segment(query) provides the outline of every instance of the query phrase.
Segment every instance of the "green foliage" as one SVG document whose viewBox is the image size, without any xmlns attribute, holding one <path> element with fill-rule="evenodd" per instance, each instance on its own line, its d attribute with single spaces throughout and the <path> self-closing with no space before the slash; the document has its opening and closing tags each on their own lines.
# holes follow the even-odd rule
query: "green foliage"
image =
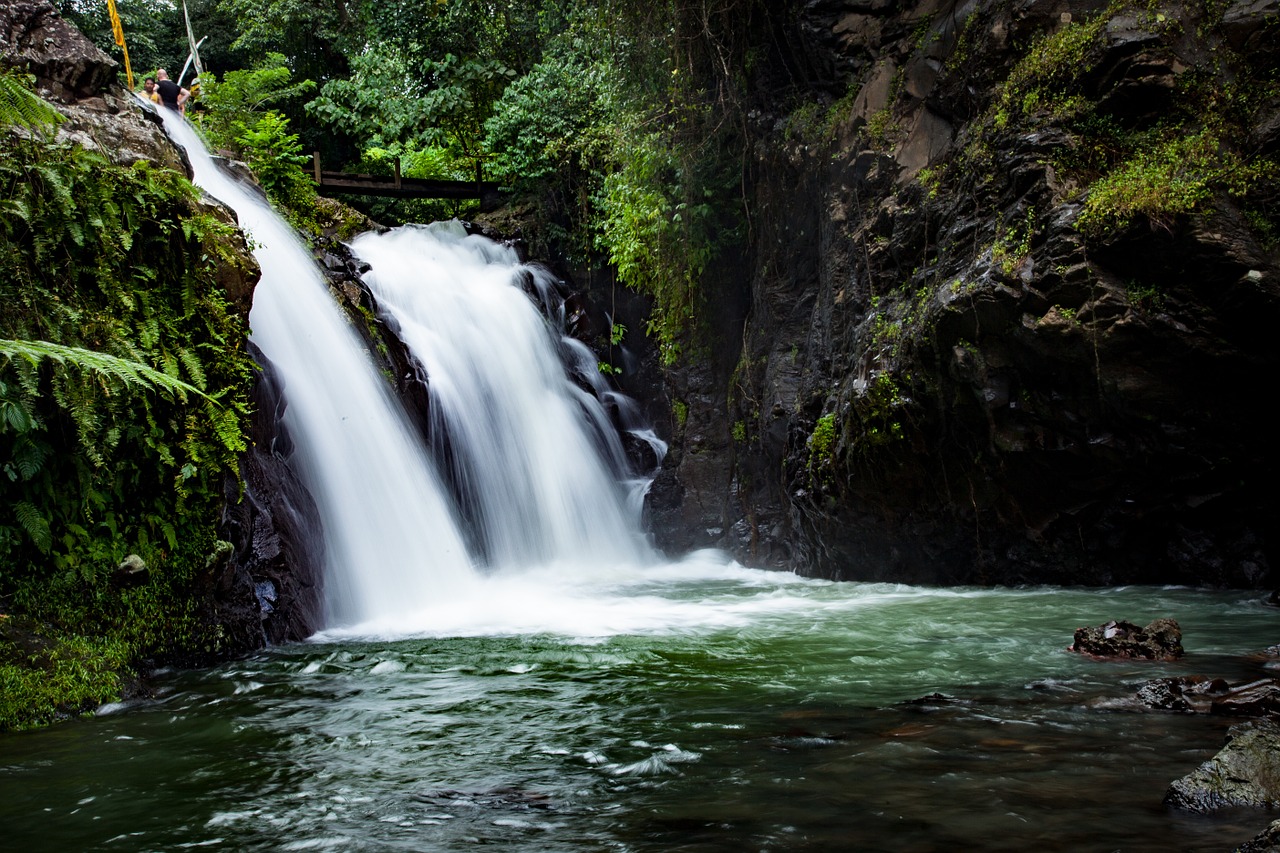
<svg viewBox="0 0 1280 853">
<path fill-rule="evenodd" d="M 30 87 L 33 80 L 29 75 L 20 75 L 10 71 L 0 71 L 0 126 L 8 126 L 15 125 L 33 129 L 47 128 L 61 123 L 65 119 L 59 112 L 33 92 Z"/>
<path fill-rule="evenodd" d="M 682 430 L 687 422 L 688 416 L 688 407 L 685 402 L 678 400 L 672 400 L 672 411 L 675 416 L 677 428 Z"/>
<path fill-rule="evenodd" d="M 1089 69 L 1088 51 L 1111 18 L 1124 4 L 1114 1 L 1107 9 L 1083 23 L 1071 22 L 1038 38 L 1012 71 L 1002 86 L 995 106 L 994 123 L 997 130 L 1004 130 L 1012 120 L 1021 116 L 1030 117 L 1044 111 L 1054 120 L 1061 120 L 1084 110 L 1088 105 L 1078 90 L 1079 78 Z"/>
<path fill-rule="evenodd" d="M 745 421 L 739 420 L 734 422 L 731 432 L 733 440 L 740 443 L 745 442 L 747 438 L 747 433 Z"/>
<path fill-rule="evenodd" d="M 606 252 L 622 283 L 654 298 L 656 306 L 647 331 L 656 336 L 662 361 L 671 365 L 681 352 L 681 335 L 694 332 L 704 296 L 699 286 L 703 275 L 734 227 L 724 227 L 725 210 L 717 204 L 717 192 L 724 192 L 724 181 L 704 172 L 716 168 L 716 161 L 702 159 L 697 151 L 673 149 L 660 134 L 636 134 L 623 144 L 620 167 L 606 177 L 596 202 L 600 215 L 596 246 Z"/>
<path fill-rule="evenodd" d="M 129 663 L 128 648 L 121 641 L 96 639 L 58 632 L 43 631 L 38 644 L 29 641 L 39 627 L 26 625 L 30 620 L 4 615 L 0 630 L 0 731 L 22 729 L 51 722 L 57 717 L 70 711 L 88 710 L 119 695 L 120 681 L 118 672 Z M 28 642 L 13 642 L 10 635 L 24 634 L 20 639 Z"/>
<path fill-rule="evenodd" d="M 402 0 L 360 10 L 366 37 L 349 54 L 350 74 L 329 80 L 306 109 L 314 118 L 365 144 L 384 147 L 399 143 L 418 149 L 445 148 L 456 159 L 464 161 L 470 176 L 485 166 L 484 127 L 505 87 L 534 63 L 542 2 L 513 2 L 493 7 L 464 0 L 443 0 L 425 5 Z"/>
<path fill-rule="evenodd" d="M 922 168 L 916 175 L 916 179 L 925 190 L 925 200 L 930 201 L 937 199 L 943 180 L 944 166 Z"/>
<path fill-rule="evenodd" d="M 505 89 L 495 104 L 493 114 L 485 123 L 485 147 L 493 153 L 492 175 L 498 180 L 514 186 L 527 188 L 559 172 L 585 173 L 599 168 L 607 157 L 612 137 L 608 129 L 609 91 L 616 84 L 608 67 L 573 55 L 563 56 L 549 56 Z"/>
<path fill-rule="evenodd" d="M 102 650 L 121 643 L 126 657 L 173 653 L 205 644 L 190 596 L 213 542 L 227 481 L 237 477 L 252 364 L 245 350 L 246 327 L 218 283 L 219 272 L 241 263 L 235 229 L 199 207 L 195 189 L 179 174 L 140 162 L 125 168 L 75 146 L 3 139 L 0 145 L 0 297 L 5 306 L 0 325 L 0 501 L 8 510 L 0 520 L 0 599 L 69 635 L 78 634 L 98 652 L 66 657 L 66 661 L 97 659 L 112 671 L 119 656 Z M 118 590 L 111 581 L 117 566 L 127 554 L 138 554 L 149 567 L 151 582 L 138 590 Z M 110 686 L 105 677 L 73 678 L 40 664 L 75 704 L 79 682 L 97 698 Z M 6 668 L 2 678 L 28 691 L 39 682 Z"/>
<path fill-rule="evenodd" d="M 132 386 L 141 386 L 146 389 L 165 391 L 185 402 L 188 393 L 207 398 L 198 388 L 140 362 L 108 355 L 82 348 L 57 345 L 42 341 L 16 341 L 0 339 L 0 367 L 14 359 L 23 359 L 28 370 L 47 360 L 55 362 L 61 367 L 95 374 L 119 390 L 126 390 Z M 198 361 L 192 360 L 187 370 L 202 384 L 205 380 Z M 10 426 L 16 429 L 27 424 L 11 421 Z M 184 353 L 185 358 L 190 359 L 190 353 Z"/>
<path fill-rule="evenodd" d="M 1077 226 L 1087 233 L 1095 235 L 1125 227 L 1140 214 L 1153 224 L 1168 228 L 1176 216 L 1201 209 L 1218 188 L 1239 197 L 1245 195 L 1256 181 L 1276 174 L 1275 164 L 1245 160 L 1223 145 L 1216 132 L 1207 128 L 1191 135 L 1174 137 L 1149 149 L 1141 150 L 1113 171 L 1092 184 Z"/>
<path fill-rule="evenodd" d="M 309 79 L 294 84 L 283 55 L 270 53 L 253 69 L 228 72 L 221 81 L 209 72 L 204 75 L 201 99 L 205 108 L 197 119 L 214 147 L 227 150 L 247 162 L 273 203 L 297 226 L 305 230 L 314 230 L 316 192 L 313 181 L 304 168 L 311 160 L 304 154 L 298 135 L 291 132 L 289 119 L 280 111 L 264 107 L 295 101 L 315 86 Z"/>
<path fill-rule="evenodd" d="M 1164 307 L 1165 295 L 1152 283 L 1141 283 L 1135 280 L 1130 280 L 1126 285 L 1126 293 L 1131 304 L 1138 308 L 1159 310 Z"/>
<path fill-rule="evenodd" d="M 201 103 L 207 115 L 200 117 L 215 131 L 221 128 L 227 131 L 217 135 L 218 141 L 227 142 L 239 128 L 252 123 L 256 115 L 271 107 L 295 102 L 316 88 L 315 82 L 303 79 L 295 84 L 285 56 L 278 53 L 270 53 L 251 69 L 227 71 L 220 79 L 207 71 L 201 82 Z"/>
<path fill-rule="evenodd" d="M 1031 243 L 1035 229 L 1035 210 L 1030 208 L 1026 211 L 1024 223 L 1011 225 L 997 238 L 992 247 L 992 261 L 1001 271 L 1005 277 L 1013 277 L 1031 253 Z"/>
<path fill-rule="evenodd" d="M 314 199 L 314 186 L 301 167 L 310 160 L 302 153 L 297 134 L 288 133 L 288 120 L 280 113 L 270 111 L 260 115 L 252 125 L 243 127 L 234 139 L 272 201 L 289 210 L 305 211 L 307 202 Z"/>
<path fill-rule="evenodd" d="M 819 477 L 819 473 L 826 470 L 833 456 L 836 437 L 836 413 L 829 413 L 819 418 L 807 442 L 809 452 L 807 465 L 812 483 Z M 829 474 L 822 474 L 821 479 L 825 480 L 829 479 Z"/>
<path fill-rule="evenodd" d="M 904 432 L 899 412 L 907 403 L 896 382 L 888 372 L 880 372 L 868 384 L 863 394 L 858 397 L 855 404 L 862 428 L 854 443 L 864 450 L 882 446 L 903 439 Z"/>
</svg>

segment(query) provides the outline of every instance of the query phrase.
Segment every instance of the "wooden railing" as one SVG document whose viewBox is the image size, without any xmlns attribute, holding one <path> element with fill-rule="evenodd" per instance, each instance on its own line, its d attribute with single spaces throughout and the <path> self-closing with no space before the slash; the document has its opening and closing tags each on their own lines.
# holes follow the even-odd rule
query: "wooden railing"
<svg viewBox="0 0 1280 853">
<path fill-rule="evenodd" d="M 319 151 L 313 154 L 313 178 L 321 195 L 346 194 L 412 198 L 479 199 L 483 210 L 492 210 L 501 204 L 502 190 L 497 182 L 483 181 L 453 181 L 407 178 L 402 176 L 399 158 L 394 161 L 394 175 L 390 177 L 322 170 Z"/>
</svg>

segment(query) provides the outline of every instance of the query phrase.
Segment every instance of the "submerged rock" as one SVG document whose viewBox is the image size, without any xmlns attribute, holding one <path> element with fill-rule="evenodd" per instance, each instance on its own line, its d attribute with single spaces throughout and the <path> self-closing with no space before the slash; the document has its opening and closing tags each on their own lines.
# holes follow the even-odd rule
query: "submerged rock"
<svg viewBox="0 0 1280 853">
<path fill-rule="evenodd" d="M 1241 806 L 1268 808 L 1280 807 L 1280 727 L 1269 721 L 1251 721 L 1233 726 L 1228 732 L 1226 745 L 1220 752 L 1191 773 L 1172 783 L 1164 798 L 1165 805 L 1184 811 L 1207 813 L 1226 808 Z"/>
<path fill-rule="evenodd" d="M 1221 678 L 1208 678 L 1201 676 L 1181 676 L 1176 678 L 1159 679 L 1147 682 L 1137 692 L 1137 700 L 1147 707 L 1165 710 L 1233 716 L 1258 716 L 1275 717 L 1280 714 L 1280 683 L 1276 679 L 1266 678 L 1233 686 Z"/>
<path fill-rule="evenodd" d="M 1154 660 L 1174 660 L 1183 656 L 1184 652 L 1181 642 L 1181 631 L 1177 621 L 1169 618 L 1159 618 L 1142 628 L 1130 622 L 1112 620 L 1100 626 L 1076 629 L 1073 645 L 1068 650 L 1103 658 L 1132 658 Z"/>
<path fill-rule="evenodd" d="M 1181 676 L 1179 677 L 1153 680 L 1142 685 L 1137 692 L 1136 698 L 1144 706 L 1155 709 L 1186 712 L 1190 713 L 1207 712 L 1214 698 L 1228 692 L 1229 686 L 1224 679 L 1210 679 L 1200 676 Z"/>
<path fill-rule="evenodd" d="M 1275 820 L 1268 827 L 1252 839 L 1236 848 L 1235 853 L 1266 853 L 1280 850 L 1280 820 Z"/>
</svg>

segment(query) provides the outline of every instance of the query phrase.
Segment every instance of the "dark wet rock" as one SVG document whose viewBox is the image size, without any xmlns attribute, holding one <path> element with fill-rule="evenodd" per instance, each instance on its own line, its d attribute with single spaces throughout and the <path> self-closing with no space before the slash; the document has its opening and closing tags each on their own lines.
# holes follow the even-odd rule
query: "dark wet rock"
<svg viewBox="0 0 1280 853">
<path fill-rule="evenodd" d="M 935 708 L 971 704 L 968 700 L 959 699 L 939 692 L 936 692 L 909 700 L 902 704 L 909 706 L 926 710 Z"/>
<path fill-rule="evenodd" d="M 1179 810 L 1206 813 L 1239 806 L 1269 808 L 1280 806 L 1280 727 L 1269 721 L 1252 721 L 1232 726 L 1228 733 L 1226 745 L 1218 754 L 1191 773 L 1173 783 L 1163 799 L 1166 805 Z"/>
<path fill-rule="evenodd" d="M 830 578 L 935 583 L 1190 583 L 1238 587 L 1272 586 L 1280 459 L 1254 379 L 1280 370 L 1280 352 L 1264 343 L 1280 320 L 1280 257 L 1252 228 L 1256 203 L 1223 196 L 1197 214 L 1144 220 L 1103 235 L 1081 233 L 1082 177 L 1059 165 L 1081 151 L 1081 126 L 1056 118 L 1049 104 L 997 134 L 989 127 L 1001 86 L 1034 43 L 1106 11 L 1096 2 L 873 4 L 822 0 L 793 6 L 795 29 L 781 27 L 775 44 L 795 47 L 783 85 L 751 104 L 750 246 L 732 247 L 700 283 L 711 341 L 684 346 L 699 356 L 666 371 L 650 402 L 672 450 L 645 506 L 655 534 L 668 551 L 715 543 L 745 562 Z M 1220 84 L 1270 73 L 1280 40 L 1274 0 L 1223 4 L 1220 22 L 1191 2 L 1115 11 L 1086 51 L 1079 92 L 1100 120 L 1131 131 L 1156 126 L 1180 106 L 1192 77 Z M 797 145 L 779 108 L 799 79 L 820 102 L 841 106 L 832 145 Z M 1245 157 L 1272 156 L 1280 147 L 1280 111 L 1264 95 L 1236 147 Z M 814 454 L 811 439 L 825 421 L 833 434 L 825 453 Z M 1003 245 L 1011 231 L 1026 239 L 1012 258 Z"/>
<path fill-rule="evenodd" d="M 1143 705 L 1154 709 L 1187 712 L 1207 713 L 1214 698 L 1223 694 L 1230 688 L 1224 679 L 1211 679 L 1199 676 L 1182 676 L 1173 678 L 1152 680 L 1142 685 L 1137 692 L 1136 699 Z"/>
<path fill-rule="evenodd" d="M 1273 851 L 1280 851 L 1280 819 L 1272 822 L 1269 826 L 1251 840 L 1246 842 L 1235 849 L 1234 853 L 1273 853 Z"/>
<path fill-rule="evenodd" d="M 261 370 L 252 401 L 254 415 L 250 449 L 242 460 L 243 493 L 234 481 L 227 482 L 228 506 L 221 526 L 230 546 L 212 554 L 206 572 L 216 621 L 225 626 L 227 652 L 245 652 L 264 645 L 304 639 L 319 629 L 322 610 L 323 537 L 319 514 L 312 498 L 289 464 L 294 447 L 282 420 L 287 392 L 268 359 L 251 343 L 251 351 Z"/>
<path fill-rule="evenodd" d="M 1111 621 L 1101 626 L 1080 628 L 1076 630 L 1071 651 L 1102 658 L 1133 658 L 1153 660 L 1173 660 L 1183 656 L 1180 627 L 1175 620 L 1161 617 L 1143 628 L 1126 621 Z"/>
<path fill-rule="evenodd" d="M 1232 716 L 1263 716 L 1276 717 L 1280 716 L 1280 682 L 1269 678 L 1255 681 L 1248 684 L 1233 686 L 1226 694 L 1215 698 L 1210 707 L 1210 713 Z"/>
</svg>

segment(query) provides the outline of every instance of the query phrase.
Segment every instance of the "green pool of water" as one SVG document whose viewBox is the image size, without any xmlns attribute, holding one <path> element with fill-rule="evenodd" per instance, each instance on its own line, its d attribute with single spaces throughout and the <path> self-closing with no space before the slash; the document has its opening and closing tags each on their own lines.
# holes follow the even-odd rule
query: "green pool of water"
<svg viewBox="0 0 1280 853">
<path fill-rule="evenodd" d="M 1122 700 L 1146 679 L 1186 672 L 1249 678 L 1265 673 L 1266 658 L 1244 658 L 1277 641 L 1277 615 L 1256 593 L 1140 588 L 1109 590 L 947 590 L 798 581 L 747 572 L 738 577 L 688 578 L 569 598 L 565 613 L 587 617 L 631 601 L 654 619 L 625 619 L 627 630 L 555 631 L 509 635 L 491 626 L 464 636 L 319 641 L 282 647 L 212 670 L 160 674 L 155 697 L 42 731 L 0 736 L 0 846 L 14 850 L 467 850 L 479 846 L 535 851 L 945 850 L 1222 850 L 1251 837 L 1269 821 L 1267 814 L 1179 815 L 1161 807 L 1165 787 L 1220 748 L 1227 720 L 1130 710 Z M 1065 652 L 1075 628 L 1117 617 L 1141 622 L 1170 615 L 1182 623 L 1187 657 L 1176 664 L 1098 662 Z M 935 692 L 952 700 L 910 703 Z"/>
</svg>

